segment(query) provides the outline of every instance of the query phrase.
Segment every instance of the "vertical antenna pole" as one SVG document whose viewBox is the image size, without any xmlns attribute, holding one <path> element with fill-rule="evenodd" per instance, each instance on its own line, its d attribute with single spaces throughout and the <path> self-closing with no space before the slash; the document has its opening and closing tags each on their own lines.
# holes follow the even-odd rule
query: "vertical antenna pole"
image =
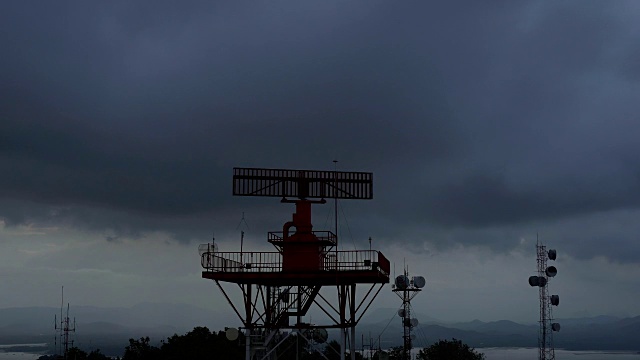
<svg viewBox="0 0 640 360">
<path fill-rule="evenodd" d="M 58 351 L 58 347 L 57 340 L 58 335 L 57 318 L 57 314 L 54 314 L 54 327 L 55 331 L 54 340 L 54 355 L 57 355 Z"/>
<path fill-rule="evenodd" d="M 60 307 L 61 323 L 60 342 L 60 351 L 63 352 L 63 344 L 64 324 L 63 312 L 64 298 L 64 286 L 62 286 L 61 299 L 61 309 Z M 66 358 L 66 354 L 65 353 L 61 354 Z"/>
<path fill-rule="evenodd" d="M 335 225 L 336 245 L 336 257 L 337 259 L 338 243 L 338 199 L 337 178 L 337 160 L 333 160 L 334 166 L 334 221 Z"/>
</svg>

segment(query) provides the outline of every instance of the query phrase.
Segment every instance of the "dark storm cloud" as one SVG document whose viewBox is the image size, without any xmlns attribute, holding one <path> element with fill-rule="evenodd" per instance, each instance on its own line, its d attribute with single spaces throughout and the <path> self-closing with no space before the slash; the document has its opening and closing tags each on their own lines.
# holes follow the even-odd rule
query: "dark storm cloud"
<svg viewBox="0 0 640 360">
<path fill-rule="evenodd" d="M 160 229 L 188 239 L 210 232 L 211 218 L 240 213 L 245 203 L 229 196 L 231 166 L 329 168 L 336 157 L 342 169 L 373 171 L 376 175 L 376 201 L 352 206 L 375 214 L 381 233 L 392 234 L 391 228 L 427 226 L 442 235 L 442 229 L 465 231 L 585 216 L 592 213 L 639 207 L 638 176 L 636 105 L 638 40 L 629 17 L 634 3 L 533 3 L 511 1 L 489 5 L 472 2 L 454 5 L 327 2 L 316 4 L 281 2 L 244 5 L 221 2 L 192 2 L 187 5 L 168 2 L 111 2 L 107 4 L 45 4 L 35 7 L 16 2 L 6 6 L 1 23 L 3 56 L 0 60 L 0 165 L 6 170 L 0 178 L 1 198 L 46 207 L 65 206 L 64 220 L 93 229 L 120 227 L 123 234 Z M 45 219 L 30 207 L 3 207 L 1 215 L 15 222 Z M 487 238 L 486 244 L 505 245 L 505 240 Z M 366 218 L 353 226 L 368 227 Z M 454 242 L 469 242 L 463 235 Z"/>
<path fill-rule="evenodd" d="M 393 158 L 409 150 L 427 149 L 434 153 L 446 146 L 439 136 L 426 134 L 416 141 L 414 132 L 426 127 L 416 123 L 417 130 L 399 126 L 397 117 L 417 119 L 425 113 L 414 109 L 435 101 L 427 99 L 407 99 L 405 87 L 415 87 L 412 73 L 400 68 L 408 61 L 387 54 L 379 61 L 357 51 L 359 37 L 341 40 L 330 33 L 323 48 L 299 38 L 301 48 L 291 53 L 275 33 L 276 38 L 254 39 L 255 30 L 246 35 L 235 26 L 239 38 L 232 41 L 212 30 L 211 40 L 230 47 L 230 52 L 238 57 L 218 66 L 214 47 L 207 44 L 209 37 L 201 35 L 201 46 L 210 49 L 200 56 L 211 56 L 213 64 L 204 63 L 192 70 L 189 58 L 175 65 L 180 75 L 172 79 L 161 69 L 146 79 L 158 64 L 154 54 L 137 54 L 137 45 L 153 44 L 167 46 L 162 40 L 176 35 L 162 28 L 169 27 L 179 34 L 182 27 L 160 22 L 130 27 L 111 25 L 121 30 L 114 37 L 115 45 L 100 37 L 96 28 L 82 29 L 83 23 L 71 22 L 59 39 L 63 46 L 45 46 L 41 58 L 59 58 L 49 66 L 42 64 L 34 74 L 19 68 L 7 77 L 28 74 L 38 78 L 23 89 L 6 89 L 2 129 L 5 158 L 14 170 L 2 183 L 6 195 L 28 196 L 47 201 L 93 202 L 153 212 L 196 212 L 215 205 L 215 199 L 206 195 L 218 191 L 220 183 L 228 184 L 228 166 L 238 160 L 246 164 L 307 162 L 310 156 L 321 157 L 326 164 L 337 155 L 356 162 L 362 155 L 349 159 L 354 148 L 374 159 Z M 90 42 L 98 51 L 81 54 L 90 57 L 80 61 L 80 68 L 95 68 L 97 72 L 83 83 L 69 86 L 74 94 L 59 99 L 58 87 L 79 81 L 91 71 L 62 74 L 59 68 L 79 54 L 59 49 L 74 48 L 69 42 L 78 40 L 66 36 L 82 30 L 96 33 L 76 46 Z M 18 46 L 16 53 L 27 52 L 45 37 L 47 24 L 40 29 L 30 29 L 29 45 Z M 119 67 L 115 59 L 103 66 L 104 56 L 114 58 L 114 51 L 134 65 Z M 96 93 L 90 104 L 72 95 Z M 106 101 L 103 96 L 113 98 L 110 103 L 89 110 L 94 104 Z M 431 127 L 437 132 L 445 120 L 436 120 Z M 321 37 L 322 30 L 311 30 L 311 36 Z M 137 64 L 143 64 L 139 71 L 127 74 Z M 385 75 L 391 65 L 401 69 Z M 398 105 L 415 114 L 402 114 Z M 220 163 L 226 166 L 227 173 L 221 174 Z M 28 19 L 20 19 L 23 24 L 34 24 Z M 372 57 L 380 51 L 371 46 Z M 388 99 L 379 104 L 372 99 Z M 93 19 L 99 24 L 108 20 Z M 123 36 L 130 40 L 117 42 Z"/>
</svg>

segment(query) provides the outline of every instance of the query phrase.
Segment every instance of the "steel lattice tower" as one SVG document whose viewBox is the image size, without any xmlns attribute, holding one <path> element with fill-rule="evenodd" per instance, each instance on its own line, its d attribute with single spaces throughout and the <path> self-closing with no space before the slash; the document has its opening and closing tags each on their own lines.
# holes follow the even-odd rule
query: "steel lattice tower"
<svg viewBox="0 0 640 360">
<path fill-rule="evenodd" d="M 559 295 L 553 295 L 549 296 L 548 286 L 550 278 L 555 277 L 557 273 L 556 266 L 547 266 L 547 260 L 556 260 L 556 250 L 546 250 L 546 246 L 538 242 L 536 243 L 537 263 L 537 276 L 531 276 L 528 283 L 532 286 L 538 286 L 539 290 L 539 311 L 540 309 L 538 344 L 539 353 L 538 360 L 555 360 L 555 354 L 553 340 L 553 331 L 560 331 L 560 324 L 553 322 L 552 305 L 556 306 L 559 305 Z"/>
<path fill-rule="evenodd" d="M 407 360 L 411 358 L 412 340 L 412 336 L 411 332 L 414 327 L 418 325 L 418 320 L 415 318 L 411 318 L 411 300 L 421 291 L 425 284 L 425 279 L 421 276 L 416 276 L 409 280 L 408 272 L 405 270 L 404 274 L 396 277 L 393 292 L 401 298 L 403 302 L 402 308 L 398 311 L 398 315 L 402 318 L 403 332 L 403 360 Z"/>
</svg>

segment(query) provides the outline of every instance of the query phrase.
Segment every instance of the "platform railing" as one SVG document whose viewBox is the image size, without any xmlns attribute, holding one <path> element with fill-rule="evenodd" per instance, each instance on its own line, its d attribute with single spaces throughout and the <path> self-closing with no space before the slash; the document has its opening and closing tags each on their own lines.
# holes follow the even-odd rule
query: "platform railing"
<svg viewBox="0 0 640 360">
<path fill-rule="evenodd" d="M 206 271 L 223 272 L 282 272 L 282 254 L 278 252 L 231 252 L 201 251 L 201 265 Z M 383 254 L 375 250 L 358 250 L 354 251 L 332 251 L 321 255 L 322 259 L 320 271 L 378 271 L 385 275 L 389 275 L 390 271 L 390 264 Z"/>
<path fill-rule="evenodd" d="M 203 268 L 209 271 L 226 272 L 278 272 L 282 270 L 282 255 L 278 252 L 205 252 L 201 254 L 201 264 Z"/>
<path fill-rule="evenodd" d="M 336 243 L 336 236 L 333 232 L 329 231 L 312 231 L 312 234 L 316 236 L 319 241 L 328 241 L 334 244 Z M 279 242 L 284 241 L 283 232 L 279 231 L 280 232 L 268 232 L 268 241 L 273 243 L 274 242 Z"/>
<path fill-rule="evenodd" d="M 358 250 L 354 251 L 331 251 L 324 256 L 323 263 L 324 270 L 331 271 L 351 271 L 355 270 L 358 271 L 377 270 L 386 275 L 389 275 L 390 267 L 390 263 L 381 252 L 374 250 Z"/>
</svg>

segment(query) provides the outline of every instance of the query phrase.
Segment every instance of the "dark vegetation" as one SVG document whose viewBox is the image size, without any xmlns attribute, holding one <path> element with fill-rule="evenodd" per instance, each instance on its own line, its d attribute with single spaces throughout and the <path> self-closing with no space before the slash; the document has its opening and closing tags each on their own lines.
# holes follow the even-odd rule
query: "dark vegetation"
<svg viewBox="0 0 640 360">
<path fill-rule="evenodd" d="M 211 332 L 205 327 L 197 327 L 183 336 L 175 335 L 169 338 L 158 347 L 151 346 L 149 337 L 142 338 L 138 340 L 130 339 L 122 360 L 180 360 L 184 359 L 197 360 L 208 360 L 212 359 L 227 360 L 243 359 L 245 355 L 244 337 L 241 333 L 237 340 L 229 341 L 226 337 L 225 332 Z M 283 343 L 275 350 L 279 360 L 324 360 L 321 352 L 330 360 L 340 359 L 340 346 L 338 342 L 332 341 L 317 349 L 296 335 L 292 335 L 282 339 Z M 358 359 L 362 359 L 361 355 Z"/>
<path fill-rule="evenodd" d="M 423 360 L 484 360 L 485 358 L 483 354 L 477 352 L 466 344 L 463 344 L 461 340 L 456 340 L 455 338 L 450 341 L 448 340 L 441 340 L 427 348 L 420 350 L 417 358 Z"/>
<path fill-rule="evenodd" d="M 245 355 L 245 342 L 244 335 L 240 333 L 238 339 L 231 341 L 227 339 L 224 331 L 212 332 L 207 327 L 197 327 L 183 335 L 175 334 L 160 342 L 159 346 L 154 346 L 148 336 L 137 339 L 129 338 L 129 343 L 124 349 L 124 354 L 119 360 L 181 360 L 185 359 L 196 360 L 232 360 L 243 359 Z M 278 360 L 322 360 L 326 358 L 330 360 L 340 360 L 341 345 L 336 341 L 332 340 L 325 344 L 311 344 L 294 334 L 281 338 L 282 344 L 275 349 Z M 422 349 L 418 358 L 425 360 L 451 359 L 458 360 L 483 360 L 484 356 L 477 353 L 467 345 L 458 340 L 454 339 L 452 341 L 442 340 L 428 348 Z M 97 349 L 88 353 L 76 347 L 69 349 L 68 359 L 79 360 L 104 360 L 111 359 Z M 396 347 L 387 352 L 390 360 L 400 360 L 404 357 L 402 347 Z M 57 360 L 60 358 L 53 355 L 43 355 L 37 360 Z M 356 353 L 356 359 L 363 360 L 362 354 Z M 373 360 L 381 358 L 380 354 L 376 353 Z"/>
<path fill-rule="evenodd" d="M 75 360 L 109 360 L 110 358 L 101 353 L 99 349 L 92 351 L 88 353 L 76 347 L 71 347 L 68 352 L 68 359 Z M 38 358 L 38 360 L 58 360 L 62 357 L 54 355 L 43 355 Z"/>
<path fill-rule="evenodd" d="M 484 354 L 479 353 L 460 340 L 454 338 L 451 340 L 440 340 L 437 342 L 426 348 L 421 349 L 417 355 L 416 359 L 423 360 L 485 360 Z M 390 360 L 399 360 L 412 358 L 407 353 L 406 355 L 402 346 L 396 346 L 385 352 Z M 375 353 L 372 360 L 378 360 L 382 358 L 379 353 Z"/>
</svg>

